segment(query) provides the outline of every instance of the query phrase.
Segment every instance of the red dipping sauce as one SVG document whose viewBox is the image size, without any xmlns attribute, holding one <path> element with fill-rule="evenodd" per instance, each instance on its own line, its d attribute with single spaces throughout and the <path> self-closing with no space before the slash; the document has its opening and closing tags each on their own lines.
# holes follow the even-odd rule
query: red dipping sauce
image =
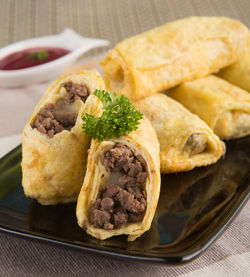
<svg viewBox="0 0 250 277">
<path fill-rule="evenodd" d="M 15 70 L 27 68 L 39 65 L 53 61 L 66 55 L 71 52 L 70 51 L 70 50 L 64 48 L 52 47 L 38 47 L 34 48 L 30 48 L 19 51 L 13 53 L 8 55 L 0 60 L 0 70 Z"/>
</svg>

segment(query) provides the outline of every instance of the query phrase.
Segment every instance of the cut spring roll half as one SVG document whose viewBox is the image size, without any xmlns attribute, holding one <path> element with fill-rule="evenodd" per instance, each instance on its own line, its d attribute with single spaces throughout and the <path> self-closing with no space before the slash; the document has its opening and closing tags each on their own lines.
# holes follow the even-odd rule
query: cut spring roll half
<svg viewBox="0 0 250 277">
<path fill-rule="evenodd" d="M 24 190 L 26 196 L 34 198 L 44 205 L 48 205 L 76 201 L 85 175 L 87 159 L 87 153 L 90 143 L 90 138 L 83 133 L 81 116 L 86 112 L 94 114 L 92 102 L 96 98 L 92 93 L 97 89 L 103 88 L 103 82 L 96 70 L 92 71 L 83 71 L 79 73 L 60 77 L 50 86 L 34 110 L 23 131 L 22 150 L 23 155 L 22 160 L 22 166 L 23 178 L 22 183 Z"/>
<path fill-rule="evenodd" d="M 154 130 L 148 120 L 145 118 L 140 121 L 139 129 L 117 139 L 111 139 L 100 142 L 92 140 L 88 158 L 87 170 L 83 185 L 77 203 L 77 216 L 79 226 L 85 229 L 92 236 L 102 240 L 110 237 L 124 234 L 128 235 L 128 241 L 132 241 L 141 235 L 150 228 L 155 212 L 158 201 L 160 189 L 160 176 L 159 143 Z"/>
<path fill-rule="evenodd" d="M 236 63 L 219 71 L 217 75 L 218 76 L 226 80 L 232 84 L 237 86 L 246 91 L 250 92 L 250 44 L 249 42 L 249 47 L 247 53 L 240 58 Z"/>
<path fill-rule="evenodd" d="M 247 92 L 239 88 L 216 76 L 208 76 L 208 77 L 185 83 L 172 90 L 168 95 L 178 101 L 191 111 L 196 114 L 208 124 L 220 138 L 228 140 L 228 139 L 239 138 L 250 134 L 250 94 Z"/>
<path fill-rule="evenodd" d="M 223 17 L 191 17 L 169 23 L 125 40 L 116 45 L 116 47 L 108 52 L 101 65 L 103 71 L 106 88 L 112 91 L 126 95 L 132 101 L 151 95 L 155 93 L 172 87 L 186 81 L 197 79 L 218 71 L 219 69 L 234 63 L 247 48 L 247 42 L 249 34 L 249 29 L 238 21 Z"/>
<path fill-rule="evenodd" d="M 160 145 L 160 152 L 161 172 L 166 173 L 184 171 L 190 170 L 196 167 L 204 166 L 215 163 L 225 152 L 225 147 L 223 142 L 214 134 L 212 129 L 207 126 L 207 124 L 198 117 L 190 112 L 184 107 L 176 101 L 161 93 L 156 94 L 151 96 L 134 102 L 135 107 L 141 111 L 150 121 L 157 134 Z"/>
</svg>

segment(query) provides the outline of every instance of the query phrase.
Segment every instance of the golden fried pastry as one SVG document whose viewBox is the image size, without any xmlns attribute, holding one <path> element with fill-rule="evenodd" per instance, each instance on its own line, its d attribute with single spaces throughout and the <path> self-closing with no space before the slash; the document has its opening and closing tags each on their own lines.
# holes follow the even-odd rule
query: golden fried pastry
<svg viewBox="0 0 250 277">
<path fill-rule="evenodd" d="M 208 124 L 220 138 L 228 140 L 228 139 L 239 138 L 250 134 L 250 94 L 247 92 L 239 88 L 216 76 L 209 76 L 191 82 L 187 82 L 172 90 L 168 95 L 178 101 L 191 111 L 196 114 Z"/>
<path fill-rule="evenodd" d="M 220 17 L 191 17 L 169 23 L 125 40 L 117 44 L 115 48 L 109 51 L 101 64 L 104 75 L 105 84 L 107 89 L 125 95 L 132 101 L 151 95 L 155 93 L 172 87 L 186 81 L 197 79 L 218 71 L 219 69 L 234 63 L 247 48 L 247 42 L 249 34 L 249 29 L 239 22 L 230 18 Z"/>
<path fill-rule="evenodd" d="M 157 134 L 160 145 L 160 151 L 161 173 L 167 173 L 191 170 L 195 167 L 204 166 L 214 163 L 224 154 L 225 150 L 224 143 L 214 134 L 213 130 L 208 127 L 207 124 L 198 117 L 190 112 L 184 107 L 176 101 L 161 93 L 158 93 L 135 102 L 134 103 L 135 107 L 141 111 L 150 121 Z"/>
<path fill-rule="evenodd" d="M 77 203 L 77 215 L 79 227 L 86 229 L 87 233 L 96 238 L 103 240 L 113 236 L 124 234 L 128 235 L 128 240 L 133 241 L 149 229 L 155 213 L 160 191 L 160 176 L 159 143 L 154 130 L 148 120 L 145 118 L 140 121 L 139 129 L 117 139 L 110 139 L 99 142 L 96 140 L 92 140 L 88 157 L 87 170 L 82 188 Z"/>
<path fill-rule="evenodd" d="M 22 151 L 23 155 L 22 160 L 22 164 L 23 178 L 22 183 L 24 190 L 26 196 L 37 199 L 41 204 L 46 205 L 76 201 L 85 175 L 87 159 L 87 153 L 90 143 L 90 138 L 83 133 L 82 126 L 82 117 L 85 112 L 94 114 L 92 102 L 96 102 L 96 98 L 92 93 L 97 89 L 103 88 L 103 82 L 98 72 L 94 70 L 92 71 L 84 71 L 74 74 L 62 76 L 52 83 L 34 110 L 23 131 Z"/>
</svg>

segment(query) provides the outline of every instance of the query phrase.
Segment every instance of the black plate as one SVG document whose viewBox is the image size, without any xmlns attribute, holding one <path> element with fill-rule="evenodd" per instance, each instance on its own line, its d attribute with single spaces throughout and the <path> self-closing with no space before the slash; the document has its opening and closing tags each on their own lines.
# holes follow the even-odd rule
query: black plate
<svg viewBox="0 0 250 277">
<path fill-rule="evenodd" d="M 161 262 L 170 264 L 187 262 L 194 258 L 202 252 L 221 234 L 236 215 L 247 200 L 249 195 L 250 173 L 250 137 L 233 141 L 227 144 L 227 153 L 225 157 L 213 166 L 196 169 L 186 173 L 162 175 L 162 183 L 161 194 L 156 214 L 150 230 L 133 242 L 126 242 L 126 236 L 115 237 L 104 241 L 100 241 L 91 237 L 78 227 L 75 214 L 75 203 L 71 204 L 52 206 L 42 206 L 34 200 L 29 199 L 24 196 L 21 184 L 22 177 L 20 164 L 21 158 L 21 145 L 16 148 L 0 160 L 0 230 L 25 236 L 81 249 L 85 251 L 142 261 Z"/>
</svg>

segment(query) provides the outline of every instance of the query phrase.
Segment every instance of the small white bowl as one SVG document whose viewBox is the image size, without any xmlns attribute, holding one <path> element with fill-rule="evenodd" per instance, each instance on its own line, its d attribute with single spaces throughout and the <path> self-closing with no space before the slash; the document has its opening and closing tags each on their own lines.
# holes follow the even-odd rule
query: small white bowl
<svg viewBox="0 0 250 277">
<path fill-rule="evenodd" d="M 35 47 L 60 47 L 65 48 L 71 51 L 70 53 L 60 58 L 50 62 L 40 65 L 28 68 L 16 70 L 0 70 L 0 87 L 10 88 L 24 86 L 55 78 L 62 73 L 63 69 L 73 64 L 82 54 L 91 49 L 97 47 L 109 45 L 109 41 L 101 39 L 83 37 L 78 34 L 71 29 L 66 29 L 58 35 L 53 35 L 41 37 L 25 40 L 15 43 L 9 45 L 0 49 L 0 59 L 12 53 L 22 50 Z"/>
</svg>

